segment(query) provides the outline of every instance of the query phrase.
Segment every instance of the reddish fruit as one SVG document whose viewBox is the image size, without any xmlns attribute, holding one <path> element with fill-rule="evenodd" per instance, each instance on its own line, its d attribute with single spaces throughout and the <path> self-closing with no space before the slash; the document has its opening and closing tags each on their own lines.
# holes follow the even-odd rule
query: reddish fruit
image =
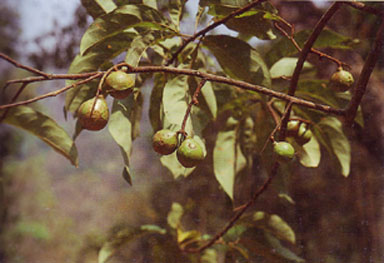
<svg viewBox="0 0 384 263">
<path fill-rule="evenodd" d="M 172 153 L 176 150 L 178 144 L 177 133 L 170 130 L 164 129 L 160 130 L 154 134 L 152 142 L 154 150 L 158 153 L 164 155 L 168 155 Z"/>
<path fill-rule="evenodd" d="M 108 121 L 109 117 L 109 113 L 108 106 L 103 96 L 101 96 L 96 99 L 96 97 L 88 100 L 82 103 L 79 108 L 77 114 L 79 122 L 83 129 L 95 131 L 103 129 L 106 125 Z M 94 103 L 95 105 L 92 111 Z"/>
</svg>

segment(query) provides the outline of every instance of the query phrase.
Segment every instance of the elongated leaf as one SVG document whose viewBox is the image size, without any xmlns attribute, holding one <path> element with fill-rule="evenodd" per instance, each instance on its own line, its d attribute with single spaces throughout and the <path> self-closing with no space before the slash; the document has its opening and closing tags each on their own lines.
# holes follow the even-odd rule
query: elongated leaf
<svg viewBox="0 0 384 263">
<path fill-rule="evenodd" d="M 112 12 L 96 19 L 92 25 L 87 30 L 83 36 L 80 46 L 80 54 L 84 55 L 92 49 L 92 48 L 100 43 L 104 42 L 108 39 L 113 39 L 115 35 L 123 32 L 126 30 L 137 26 L 146 27 L 153 29 L 164 29 L 161 24 L 165 25 L 167 22 L 163 16 L 156 10 L 146 5 L 125 5 L 116 9 Z"/>
<path fill-rule="evenodd" d="M 272 214 L 268 214 L 264 212 L 260 211 L 259 211 L 255 213 L 254 212 L 253 219 L 255 222 L 255 227 L 263 229 L 272 234 L 280 239 L 288 241 L 294 244 L 296 240 L 295 234 L 291 227 L 280 217 L 278 215 Z"/>
<path fill-rule="evenodd" d="M 178 31 L 179 31 L 180 22 L 182 17 L 183 11 L 183 7 L 185 3 L 185 1 L 177 0 L 170 0 L 168 6 L 169 13 L 171 20 L 175 26 Z"/>
<path fill-rule="evenodd" d="M 162 106 L 162 100 L 163 92 L 165 84 L 165 75 L 162 73 L 156 73 L 154 79 L 154 85 L 151 94 L 150 99 L 149 112 L 149 116 L 152 127 L 155 132 L 161 129 L 162 127 L 162 115 L 163 111 Z"/>
<path fill-rule="evenodd" d="M 124 162 L 123 177 L 129 184 L 132 184 L 131 173 L 129 167 L 129 158 L 131 153 L 133 137 L 134 127 L 136 121 L 136 112 L 139 107 L 133 96 L 131 96 L 124 100 L 114 100 L 112 111 L 108 125 L 108 129 L 113 138 L 119 146 L 121 150 L 123 157 Z"/>
<path fill-rule="evenodd" d="M 336 94 L 331 89 L 327 87 L 327 81 L 321 80 L 303 80 L 299 81 L 298 88 L 296 94 L 297 96 L 317 102 L 329 105 L 336 108 L 344 106 L 336 96 Z"/>
<path fill-rule="evenodd" d="M 203 96 L 213 118 L 216 119 L 217 115 L 217 103 L 215 94 L 211 82 L 206 82 L 204 86 L 201 91 L 202 96 Z"/>
<path fill-rule="evenodd" d="M 272 79 L 273 78 L 278 78 L 283 76 L 287 77 L 291 77 L 292 76 L 298 60 L 298 58 L 285 57 L 276 62 L 271 68 L 270 71 Z M 313 68 L 313 65 L 308 62 L 305 62 L 303 68 L 303 73 Z"/>
<path fill-rule="evenodd" d="M 181 176 L 187 177 L 189 175 L 194 171 L 195 167 L 191 168 L 186 168 L 180 164 L 178 160 L 177 159 L 176 152 L 173 153 L 169 155 L 165 155 L 160 158 L 161 164 L 169 170 L 175 179 L 179 178 Z"/>
<path fill-rule="evenodd" d="M 227 75 L 231 77 L 255 84 L 264 85 L 262 86 L 270 87 L 271 83 L 270 73 L 265 63 L 257 51 L 252 48 L 249 44 L 239 39 L 224 35 L 211 35 L 204 38 L 203 44 L 212 52 Z"/>
<path fill-rule="evenodd" d="M 217 263 L 218 261 L 218 257 L 217 253 L 215 249 L 206 249 L 203 253 L 201 257 L 201 263 Z"/>
<path fill-rule="evenodd" d="M 127 227 L 119 231 L 112 237 L 108 241 L 104 243 L 98 254 L 98 263 L 107 263 L 112 257 L 120 248 L 123 245 L 145 234 L 165 234 L 165 231 L 166 230 L 154 225 L 143 225 L 137 228 Z"/>
<path fill-rule="evenodd" d="M 74 166 L 78 167 L 78 155 L 76 146 L 71 138 L 64 129 L 57 124 L 54 120 L 43 114 L 29 107 L 25 106 L 17 106 L 10 109 L 4 121 L 6 123 L 23 129 L 33 134 L 38 137 L 45 142 L 55 150 L 61 154 L 69 160 Z M 2 115 L 4 111 L 0 111 L 0 115 Z"/>
<path fill-rule="evenodd" d="M 112 11 L 117 7 L 113 1 L 111 0 L 81 0 L 81 4 L 85 7 L 87 11 L 94 19 L 100 16 L 108 13 Z"/>
<path fill-rule="evenodd" d="M 350 172 L 351 152 L 351 148 L 348 140 L 344 133 L 343 134 L 342 124 L 337 118 L 333 117 L 327 117 L 322 119 L 320 123 L 318 124 L 321 129 L 326 135 L 329 143 L 332 149 L 340 164 L 341 168 L 341 172 L 346 178 Z"/>
<path fill-rule="evenodd" d="M 167 82 L 164 88 L 162 97 L 164 116 L 163 123 L 163 127 L 169 129 L 180 129 L 185 115 L 187 110 L 190 99 L 189 91 L 186 76 L 179 75 Z M 185 129 L 188 134 L 192 134 L 192 123 L 189 117 Z"/>
<path fill-rule="evenodd" d="M 170 227 L 175 229 L 179 227 L 180 225 L 181 217 L 183 216 L 184 210 L 181 204 L 174 202 L 172 205 L 170 212 L 169 212 L 167 217 L 167 221 Z"/>
<path fill-rule="evenodd" d="M 329 29 L 326 29 L 321 32 L 314 45 L 314 48 L 328 48 L 328 47 L 336 49 L 350 49 L 356 46 L 359 40 L 354 40 L 348 37 L 339 34 Z M 282 37 L 281 39 L 271 46 L 265 57 L 265 60 L 268 65 L 271 66 L 281 58 L 291 56 L 298 53 L 298 51 L 289 39 Z M 303 46 L 305 42 L 311 34 L 311 30 L 304 30 L 295 34 L 294 38 L 301 48 Z"/>
<path fill-rule="evenodd" d="M 319 163 L 320 163 L 321 155 L 320 146 L 315 136 L 312 136 L 311 140 L 307 143 L 303 145 L 303 146 L 298 153 L 300 162 L 303 166 L 308 167 L 318 167 Z"/>
<path fill-rule="evenodd" d="M 229 129 L 221 131 L 218 134 L 213 152 L 214 170 L 215 176 L 217 180 L 223 189 L 232 200 L 233 198 L 233 194 L 235 177 L 238 172 L 245 167 L 246 163 L 245 157 L 242 154 L 239 143 L 237 141 L 237 132 L 236 128 L 234 129 Z M 232 124 L 233 120 L 228 120 L 226 125 Z"/>
<path fill-rule="evenodd" d="M 286 259 L 296 262 L 305 262 L 305 260 L 301 258 L 294 253 L 290 250 L 282 245 L 280 241 L 272 235 L 268 233 L 265 233 L 266 240 L 267 240 L 269 244 L 273 247 L 274 252 Z"/>
</svg>

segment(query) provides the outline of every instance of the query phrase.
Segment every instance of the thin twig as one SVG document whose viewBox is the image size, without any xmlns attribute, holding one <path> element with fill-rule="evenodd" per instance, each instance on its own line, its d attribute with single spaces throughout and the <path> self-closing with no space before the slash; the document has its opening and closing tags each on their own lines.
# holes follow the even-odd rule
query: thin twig
<svg viewBox="0 0 384 263">
<path fill-rule="evenodd" d="M 213 237 L 210 241 L 203 245 L 197 248 L 187 248 L 183 250 L 184 252 L 191 253 L 199 253 L 215 244 L 219 239 L 227 233 L 229 229 L 231 229 L 241 216 L 246 212 L 248 208 L 252 206 L 257 199 L 268 187 L 272 181 L 277 172 L 279 167 L 279 162 L 275 161 L 272 167 L 270 174 L 263 184 L 257 189 L 250 200 L 240 208 L 237 211 L 230 221 L 228 221 L 224 228 Z"/>
<path fill-rule="evenodd" d="M 84 84 L 94 79 L 101 77 L 103 73 L 101 72 L 100 72 L 84 80 L 79 81 L 71 85 L 67 86 L 55 91 L 47 93 L 43 95 L 30 99 L 27 100 L 14 103 L 3 105 L 0 106 L 0 110 L 1 110 L 18 106 L 22 105 L 26 105 L 35 102 L 49 97 L 53 97 L 65 92 L 70 89 L 78 85 Z"/>
<path fill-rule="evenodd" d="M 302 71 L 304 63 L 314 43 L 322 31 L 326 24 L 332 17 L 339 8 L 341 3 L 335 2 L 330 7 L 323 15 L 318 22 L 315 27 L 312 33 L 307 40 L 304 45 L 300 54 L 293 74 L 291 79 L 289 89 L 287 95 L 294 96 L 297 86 L 301 71 Z M 291 109 L 292 105 L 293 104 L 289 104 L 285 107 L 288 108 L 288 117 L 282 120 L 279 136 L 280 141 L 285 139 L 286 129 Z"/>
<path fill-rule="evenodd" d="M 197 98 L 202 88 L 206 82 L 207 81 L 206 79 L 202 79 L 195 91 L 188 106 L 182 123 L 181 128 L 178 132 L 179 133 L 184 135 L 185 137 L 187 134 L 185 130 L 186 124 L 191 111 L 193 105 L 197 105 L 198 104 L 198 100 Z"/>
<path fill-rule="evenodd" d="M 367 85 L 372 72 L 378 59 L 384 44 L 384 16 L 381 20 L 381 24 L 376 34 L 376 38 L 372 48 L 365 62 L 359 77 L 350 102 L 346 110 L 346 125 L 352 125 L 356 115 L 358 107 L 361 101 L 366 90 Z"/>
<path fill-rule="evenodd" d="M 356 9 L 372 14 L 376 15 L 380 17 L 384 17 L 384 11 L 375 8 L 371 6 L 368 6 L 361 2 L 347 1 L 341 3 L 346 4 Z"/>
<path fill-rule="evenodd" d="M 217 21 L 196 33 L 192 36 L 186 39 L 185 39 L 183 43 L 167 62 L 166 61 L 165 66 L 167 66 L 173 63 L 173 62 L 184 48 L 191 42 L 200 36 L 204 35 L 218 26 L 226 22 L 230 19 L 234 17 L 247 11 L 253 7 L 267 0 L 256 0 L 245 6 L 239 9 L 238 9 L 231 13 L 227 16 Z"/>
<path fill-rule="evenodd" d="M 0 58 L 1 58 L 7 61 L 17 67 L 28 71 L 38 75 L 42 76 L 46 79 L 50 79 L 51 77 L 51 75 L 34 68 L 21 64 L 15 60 L 11 58 L 3 53 L 0 53 Z"/>
<path fill-rule="evenodd" d="M 129 68 L 128 72 L 133 73 L 140 73 L 161 72 L 175 74 L 180 74 L 198 77 L 209 81 L 227 84 L 233 86 L 235 86 L 242 89 L 256 92 L 273 97 L 289 102 L 293 104 L 313 109 L 327 113 L 341 116 L 344 115 L 344 110 L 333 108 L 327 105 L 319 104 L 303 99 L 285 94 L 281 92 L 275 91 L 259 85 L 255 85 L 242 81 L 203 72 L 197 70 L 158 66 L 149 66 L 133 67 L 125 63 L 119 63 L 118 67 L 126 66 Z M 23 101 L 13 104 L 1 105 L 0 109 L 3 109 L 30 103 L 44 98 L 58 95 L 54 92 L 49 93 L 27 101 Z M 98 72 L 80 83 L 84 84 L 90 80 L 101 77 L 106 72 Z M 59 90 L 59 94 L 66 91 L 73 87 L 73 85 L 67 87 L 64 91 Z"/>
<path fill-rule="evenodd" d="M 12 103 L 15 102 L 20 95 L 26 87 L 29 84 L 27 83 L 23 83 L 11 100 Z M 11 108 L 6 108 L 4 112 L 0 118 L 0 123 L 5 119 L 10 109 Z"/>
</svg>

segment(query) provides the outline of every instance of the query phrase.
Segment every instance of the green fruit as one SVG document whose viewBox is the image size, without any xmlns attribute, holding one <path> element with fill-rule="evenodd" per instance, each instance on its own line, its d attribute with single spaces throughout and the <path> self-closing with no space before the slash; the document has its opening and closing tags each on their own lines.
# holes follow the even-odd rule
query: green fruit
<svg viewBox="0 0 384 263">
<path fill-rule="evenodd" d="M 163 129 L 158 131 L 154 134 L 152 142 L 153 148 L 157 153 L 164 155 L 168 155 L 172 153 L 176 150 L 178 144 L 177 133 L 167 129 Z"/>
<path fill-rule="evenodd" d="M 114 71 L 108 75 L 106 79 L 107 91 L 112 97 L 119 99 L 123 99 L 130 95 L 132 93 L 135 80 L 134 76 L 132 74 L 128 74 L 122 71 Z"/>
<path fill-rule="evenodd" d="M 305 124 L 302 124 L 299 129 L 298 133 L 295 139 L 296 141 L 299 145 L 303 145 L 309 142 L 311 139 L 313 135 L 310 129 L 307 128 Z"/>
<path fill-rule="evenodd" d="M 106 125 L 108 121 L 109 117 L 109 113 L 108 106 L 103 96 L 97 98 L 95 97 L 86 101 L 81 104 L 78 110 L 77 114 L 79 123 L 85 129 L 95 131 L 103 129 Z M 93 106 L 96 99 L 96 103 L 92 111 Z M 91 116 L 91 110 L 92 114 Z"/>
<path fill-rule="evenodd" d="M 351 73 L 342 69 L 340 69 L 332 75 L 330 81 L 330 88 L 335 91 L 338 92 L 344 92 L 350 89 L 352 86 L 354 82 L 354 79 Z"/>
<path fill-rule="evenodd" d="M 296 137 L 299 130 L 299 129 L 301 122 L 297 120 L 290 120 L 287 125 L 286 136 L 289 137 Z"/>
<path fill-rule="evenodd" d="M 284 161 L 288 161 L 294 158 L 295 152 L 294 148 L 293 147 L 290 143 L 283 141 L 279 142 L 275 142 L 273 145 L 274 152 L 278 155 L 279 160 Z"/>
<path fill-rule="evenodd" d="M 198 143 L 193 139 L 189 137 L 187 137 L 182 143 L 179 147 L 177 151 L 177 156 L 178 160 L 184 167 L 188 168 L 196 166 L 198 164 L 205 158 L 203 149 L 199 143 Z"/>
</svg>

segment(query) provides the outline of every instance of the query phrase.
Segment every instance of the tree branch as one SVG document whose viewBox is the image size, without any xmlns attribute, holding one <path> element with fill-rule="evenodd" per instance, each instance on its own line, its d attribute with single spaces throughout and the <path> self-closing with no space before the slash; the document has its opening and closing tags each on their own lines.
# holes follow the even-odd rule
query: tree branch
<svg viewBox="0 0 384 263">
<path fill-rule="evenodd" d="M 257 199 L 268 187 L 277 173 L 279 166 L 279 162 L 275 161 L 273 165 L 269 176 L 253 195 L 251 199 L 239 209 L 236 213 L 220 232 L 215 235 L 210 241 L 203 245 L 197 248 L 193 248 L 185 249 L 182 251 L 189 253 L 199 253 L 215 244 L 218 240 L 228 232 L 228 230 L 232 228 L 237 221 L 246 211 L 250 206 L 252 206 Z"/>
<path fill-rule="evenodd" d="M 173 63 L 173 62 L 184 48 L 191 42 L 197 38 L 204 35 L 218 26 L 226 22 L 230 19 L 234 17 L 247 11 L 253 7 L 267 0 L 256 0 L 245 6 L 231 13 L 227 16 L 217 21 L 205 28 L 196 33 L 192 36 L 186 39 L 185 39 L 183 43 L 167 62 L 166 61 L 165 66 L 168 66 Z"/>
<path fill-rule="evenodd" d="M 299 57 L 292 77 L 290 82 L 290 86 L 288 91 L 288 95 L 294 96 L 297 86 L 301 71 L 302 71 L 304 63 L 314 43 L 329 20 L 340 7 L 340 3 L 336 2 L 331 5 L 331 6 L 324 14 L 320 19 L 316 25 L 312 33 L 305 43 L 303 47 Z M 282 123 L 280 128 L 279 139 L 284 140 L 285 138 L 286 128 L 290 113 L 291 105 L 287 104 L 286 108 L 289 108 L 288 113 L 288 118 L 283 118 Z"/>
<path fill-rule="evenodd" d="M 384 13 L 383 11 L 370 6 L 368 6 L 361 2 L 347 1 L 341 3 L 346 4 L 356 9 L 372 14 L 376 15 L 380 17 L 384 17 Z"/>
<path fill-rule="evenodd" d="M 70 89 L 78 85 L 84 84 L 94 79 L 101 77 L 103 74 L 103 72 L 99 72 L 88 78 L 84 80 L 79 81 L 73 84 L 60 89 L 52 92 L 47 93 L 43 95 L 30 99 L 23 101 L 13 103 L 0 106 L 0 110 L 6 109 L 22 105 L 26 105 L 35 102 L 49 97 L 53 97 L 65 92 Z"/>
<path fill-rule="evenodd" d="M 384 44 L 384 17 L 379 20 L 381 20 L 381 24 L 376 34 L 376 38 L 372 48 L 365 62 L 359 77 L 355 88 L 353 94 L 352 98 L 345 112 L 346 118 L 346 125 L 352 125 L 356 115 L 358 107 L 359 106 L 365 92 L 369 79 L 377 61 L 380 53 Z"/>
<path fill-rule="evenodd" d="M 5 60 L 14 65 L 14 66 L 28 71 L 41 76 L 45 78 L 46 79 L 50 79 L 50 74 L 48 74 L 37 69 L 27 66 L 21 64 L 15 60 L 11 58 L 3 53 L 0 53 L 0 58 L 4 59 Z"/>
</svg>

